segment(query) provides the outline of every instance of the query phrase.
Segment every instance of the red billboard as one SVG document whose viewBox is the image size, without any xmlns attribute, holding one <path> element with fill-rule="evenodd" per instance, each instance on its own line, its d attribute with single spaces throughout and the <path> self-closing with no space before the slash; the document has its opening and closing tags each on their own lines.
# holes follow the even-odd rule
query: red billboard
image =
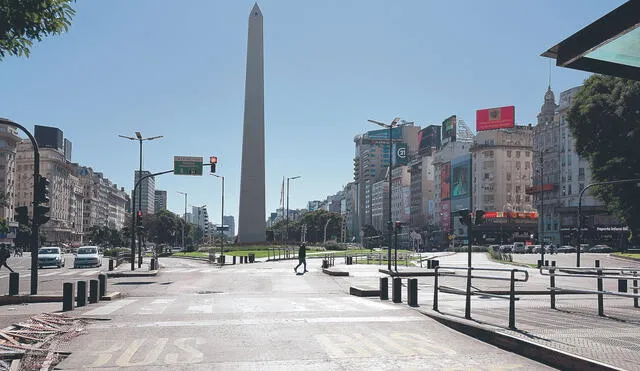
<svg viewBox="0 0 640 371">
<path fill-rule="evenodd" d="M 507 106 L 503 107 L 479 110 L 476 111 L 476 131 L 490 130 L 504 128 L 513 128 L 515 125 L 515 106 Z"/>
</svg>

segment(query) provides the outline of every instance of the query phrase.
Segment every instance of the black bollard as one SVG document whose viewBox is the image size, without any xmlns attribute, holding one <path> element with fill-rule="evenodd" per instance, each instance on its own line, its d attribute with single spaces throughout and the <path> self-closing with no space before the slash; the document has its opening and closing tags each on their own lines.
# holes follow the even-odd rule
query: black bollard
<svg viewBox="0 0 640 371">
<path fill-rule="evenodd" d="M 236 256 L 233 256 L 232 258 L 232 262 L 235 266 L 236 262 Z"/>
<path fill-rule="evenodd" d="M 114 267 L 114 259 L 109 259 L 109 264 L 108 269 L 109 271 L 113 271 Z"/>
<path fill-rule="evenodd" d="M 380 300 L 388 300 L 388 277 L 380 277 L 380 292 L 379 297 L 380 295 Z"/>
<path fill-rule="evenodd" d="M 11 272 L 9 276 L 9 295 L 18 295 L 19 293 L 19 273 L 15 272 Z"/>
<path fill-rule="evenodd" d="M 100 274 L 98 275 L 99 287 L 99 297 L 101 298 L 105 296 L 106 295 L 107 277 L 105 274 Z"/>
<path fill-rule="evenodd" d="M 417 279 L 415 278 L 410 278 L 412 279 L 408 279 L 407 290 L 407 302 L 409 306 L 416 307 L 418 306 L 418 292 Z"/>
<path fill-rule="evenodd" d="M 628 288 L 627 281 L 626 279 L 619 279 L 618 282 L 618 292 L 624 292 L 624 293 L 628 292 Z"/>
<path fill-rule="evenodd" d="M 77 307 L 87 306 L 87 281 L 78 281 L 77 284 Z"/>
<path fill-rule="evenodd" d="M 392 301 L 395 303 L 401 303 L 401 278 L 397 277 L 394 277 L 392 283 Z"/>
<path fill-rule="evenodd" d="M 438 267 L 439 265 L 439 260 L 433 259 L 432 262 L 432 268 Z"/>
<path fill-rule="evenodd" d="M 89 304 L 98 303 L 99 299 L 98 293 L 99 287 L 98 288 L 99 285 L 98 280 L 92 279 L 94 280 L 90 280 L 89 285 Z"/>
<path fill-rule="evenodd" d="M 63 306 L 62 310 L 65 311 L 70 311 L 74 309 L 74 284 L 70 282 L 66 282 L 64 283 L 63 284 Z"/>
</svg>

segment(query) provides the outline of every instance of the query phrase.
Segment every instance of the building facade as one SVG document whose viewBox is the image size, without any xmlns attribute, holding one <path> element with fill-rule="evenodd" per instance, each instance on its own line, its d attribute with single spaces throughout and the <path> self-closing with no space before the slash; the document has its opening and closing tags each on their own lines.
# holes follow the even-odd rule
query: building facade
<svg viewBox="0 0 640 371">
<path fill-rule="evenodd" d="M 167 208 L 167 191 L 163 190 L 155 190 L 154 212 L 157 212 L 161 210 L 166 210 Z"/>
<path fill-rule="evenodd" d="M 378 232 L 382 233 L 387 230 L 388 217 L 389 213 L 388 200 L 388 181 L 384 180 L 379 181 L 374 183 L 372 189 L 372 197 L 371 210 L 372 220 L 370 225 L 374 227 Z"/>
<path fill-rule="evenodd" d="M 5 198 L 5 205 L 0 207 L 0 218 L 10 221 L 14 220 L 15 197 L 16 183 L 16 159 L 17 145 L 21 140 L 16 129 L 12 127 L 4 125 L 0 125 L 0 190 Z"/>
<path fill-rule="evenodd" d="M 155 211 L 155 177 L 148 177 L 141 181 L 139 185 L 135 195 L 136 209 L 141 211 L 145 214 L 153 214 Z M 137 183 L 140 178 L 152 174 L 148 171 L 142 171 L 142 176 L 140 176 L 140 172 L 136 169 L 134 179 L 134 184 Z M 141 195 L 141 205 L 137 205 L 140 200 L 140 193 Z"/>
<path fill-rule="evenodd" d="M 228 237 L 234 237 L 235 235 L 235 221 L 234 216 L 223 216 L 223 225 L 228 226 L 228 230 L 224 231 L 224 235 Z"/>
<path fill-rule="evenodd" d="M 391 214 L 393 222 L 400 222 L 403 224 L 408 224 L 410 220 L 410 212 L 411 176 L 409 170 L 409 166 L 398 166 L 392 170 L 392 187 Z"/>
</svg>

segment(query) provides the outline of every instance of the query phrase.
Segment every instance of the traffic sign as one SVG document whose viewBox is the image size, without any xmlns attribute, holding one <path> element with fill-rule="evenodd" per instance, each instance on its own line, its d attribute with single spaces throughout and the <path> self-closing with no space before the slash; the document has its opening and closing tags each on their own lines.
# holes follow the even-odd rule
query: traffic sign
<svg viewBox="0 0 640 371">
<path fill-rule="evenodd" d="M 203 167 L 203 157 L 183 156 L 174 156 L 174 175 L 192 175 L 201 176 L 203 173 L 202 169 Z"/>
</svg>

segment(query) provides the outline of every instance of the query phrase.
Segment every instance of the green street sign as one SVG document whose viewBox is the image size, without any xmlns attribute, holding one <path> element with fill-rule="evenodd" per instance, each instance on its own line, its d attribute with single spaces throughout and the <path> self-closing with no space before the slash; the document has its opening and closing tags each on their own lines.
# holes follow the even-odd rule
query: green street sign
<svg viewBox="0 0 640 371">
<path fill-rule="evenodd" d="M 174 156 L 174 175 L 191 175 L 202 176 L 203 172 L 203 157 L 178 156 Z"/>
</svg>

